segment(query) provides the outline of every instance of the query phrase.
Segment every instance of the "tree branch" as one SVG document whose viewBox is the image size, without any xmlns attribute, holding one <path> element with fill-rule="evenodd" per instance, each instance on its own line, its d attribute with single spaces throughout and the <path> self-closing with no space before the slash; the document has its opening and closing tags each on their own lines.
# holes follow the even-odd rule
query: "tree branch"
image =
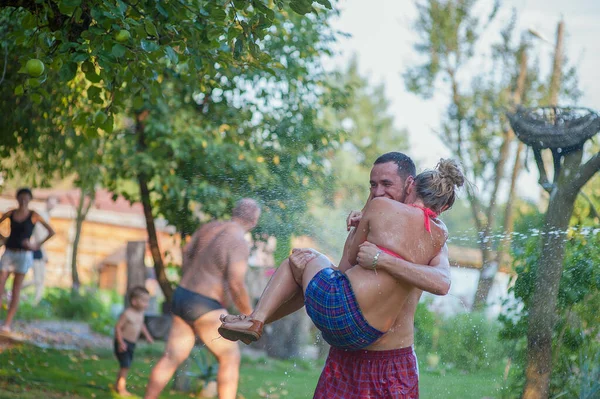
<svg viewBox="0 0 600 399">
<path fill-rule="evenodd" d="M 533 148 L 533 151 L 535 160 L 539 170 L 540 174 L 539 184 L 540 184 L 544 190 L 550 193 L 553 185 L 549 182 L 546 171 L 545 166 L 541 154 L 541 150 Z M 556 181 L 556 176 L 555 179 Z"/>
<path fill-rule="evenodd" d="M 579 192 L 581 189 L 593 176 L 596 173 L 600 170 L 600 152 L 598 152 L 584 164 L 580 167 L 576 174 L 574 179 L 570 183 L 569 185 L 572 190 Z"/>
<path fill-rule="evenodd" d="M 2 84 L 5 78 L 5 76 L 7 68 L 8 49 L 8 47 L 7 46 L 5 49 L 5 55 L 3 71 L 2 76 L 0 80 L 0 85 Z"/>
<path fill-rule="evenodd" d="M 580 195 L 587 201 L 590 207 L 590 213 L 593 218 L 600 219 L 600 215 L 597 210 L 591 199 L 589 197 L 584 191 L 580 191 L 579 194 Z"/>
</svg>

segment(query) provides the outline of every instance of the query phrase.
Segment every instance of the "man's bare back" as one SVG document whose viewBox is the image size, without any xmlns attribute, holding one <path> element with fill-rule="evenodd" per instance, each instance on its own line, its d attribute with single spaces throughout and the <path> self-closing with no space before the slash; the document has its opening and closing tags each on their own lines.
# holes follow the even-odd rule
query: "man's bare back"
<svg viewBox="0 0 600 399">
<path fill-rule="evenodd" d="M 232 222 L 214 221 L 205 225 L 195 233 L 188 247 L 185 251 L 186 265 L 180 284 L 181 287 L 217 300 L 222 303 L 226 302 L 226 295 L 228 276 L 228 264 L 231 259 L 247 259 L 249 255 L 249 249 L 248 244 L 244 237 L 246 232 L 239 224 Z"/>
</svg>

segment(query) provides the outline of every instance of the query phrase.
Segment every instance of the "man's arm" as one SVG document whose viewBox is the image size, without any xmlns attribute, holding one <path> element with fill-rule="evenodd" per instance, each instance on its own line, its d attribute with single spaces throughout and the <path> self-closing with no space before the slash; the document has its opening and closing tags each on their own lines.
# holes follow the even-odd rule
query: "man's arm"
<svg viewBox="0 0 600 399">
<path fill-rule="evenodd" d="M 239 237 L 231 243 L 227 269 L 227 283 L 229 287 L 232 299 L 235 305 L 241 314 L 249 315 L 252 311 L 250 299 L 245 282 L 245 278 L 248 268 L 249 247 L 243 237 Z"/>
<path fill-rule="evenodd" d="M 352 230 L 351 230 L 345 242 L 342 256 L 338 264 L 338 267 L 341 272 L 345 272 L 350 269 L 352 265 L 349 260 L 349 252 L 355 236 L 356 232 L 356 227 Z"/>
<path fill-rule="evenodd" d="M 186 271 L 188 267 L 192 262 L 192 260 L 197 250 L 198 242 L 200 235 L 200 229 L 198 229 L 191 237 L 189 241 L 185 245 L 183 249 L 182 266 L 182 275 Z"/>
<path fill-rule="evenodd" d="M 370 194 L 366 202 L 361 211 L 351 211 L 346 220 L 347 224 L 347 229 L 349 233 L 345 242 L 342 257 L 338 265 L 339 270 L 343 272 L 349 270 L 353 266 L 349 259 L 349 254 L 354 238 L 356 234 L 356 230 L 363 216 L 364 212 L 372 198 L 372 194 Z M 355 229 L 351 230 L 352 226 Z"/>
<path fill-rule="evenodd" d="M 385 271 L 397 280 L 410 284 L 424 291 L 437 295 L 446 295 L 449 291 L 451 283 L 450 276 L 450 267 L 448 257 L 448 248 L 445 244 L 439 254 L 431 261 L 429 265 L 422 265 L 409 262 L 403 259 L 397 258 L 385 253 L 381 253 L 377 262 L 377 268 Z M 373 259 L 376 254 L 379 250 L 373 243 L 365 242 L 360 247 L 357 259 L 358 264 L 363 268 L 372 269 Z"/>
</svg>

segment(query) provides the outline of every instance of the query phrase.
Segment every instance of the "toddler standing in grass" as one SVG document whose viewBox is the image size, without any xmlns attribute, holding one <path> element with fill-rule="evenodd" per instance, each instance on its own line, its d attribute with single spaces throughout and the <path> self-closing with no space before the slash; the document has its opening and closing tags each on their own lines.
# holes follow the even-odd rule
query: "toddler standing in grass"
<svg viewBox="0 0 600 399">
<path fill-rule="evenodd" d="M 123 396 L 128 396 L 132 395 L 126 390 L 126 379 L 132 361 L 136 344 L 141 332 L 147 341 L 152 343 L 153 339 L 144 323 L 144 313 L 148 306 L 150 297 L 149 292 L 146 288 L 139 286 L 131 289 L 129 293 L 129 305 L 122 313 L 115 327 L 115 332 L 114 351 L 120 365 L 120 369 L 118 373 L 115 388 L 116 392 Z"/>
</svg>

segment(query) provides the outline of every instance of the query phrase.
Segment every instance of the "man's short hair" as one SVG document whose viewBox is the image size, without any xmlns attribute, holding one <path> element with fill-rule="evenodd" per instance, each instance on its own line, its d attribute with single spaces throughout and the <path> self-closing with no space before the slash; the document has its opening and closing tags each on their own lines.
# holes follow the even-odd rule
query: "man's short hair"
<svg viewBox="0 0 600 399">
<path fill-rule="evenodd" d="M 232 216 L 240 219 L 252 222 L 256 221 L 257 214 L 261 209 L 258 203 L 254 199 L 248 198 L 241 198 L 236 204 L 232 211 Z"/>
<path fill-rule="evenodd" d="M 27 194 L 31 197 L 29 198 L 33 198 L 32 192 L 29 188 L 25 187 L 24 188 L 20 188 L 17 192 L 16 196 L 17 198 L 21 195 L 23 194 Z"/>
<path fill-rule="evenodd" d="M 129 300 L 130 304 L 131 302 L 134 298 L 142 297 L 141 296 L 150 294 L 148 290 L 145 287 L 141 286 L 135 286 L 129 290 Z"/>
<path fill-rule="evenodd" d="M 375 160 L 374 165 L 387 163 L 392 162 L 396 164 L 398 168 L 398 174 L 404 179 L 410 176 L 415 177 L 416 175 L 416 167 L 412 159 L 408 156 L 400 152 L 389 152 L 382 155 Z"/>
</svg>

